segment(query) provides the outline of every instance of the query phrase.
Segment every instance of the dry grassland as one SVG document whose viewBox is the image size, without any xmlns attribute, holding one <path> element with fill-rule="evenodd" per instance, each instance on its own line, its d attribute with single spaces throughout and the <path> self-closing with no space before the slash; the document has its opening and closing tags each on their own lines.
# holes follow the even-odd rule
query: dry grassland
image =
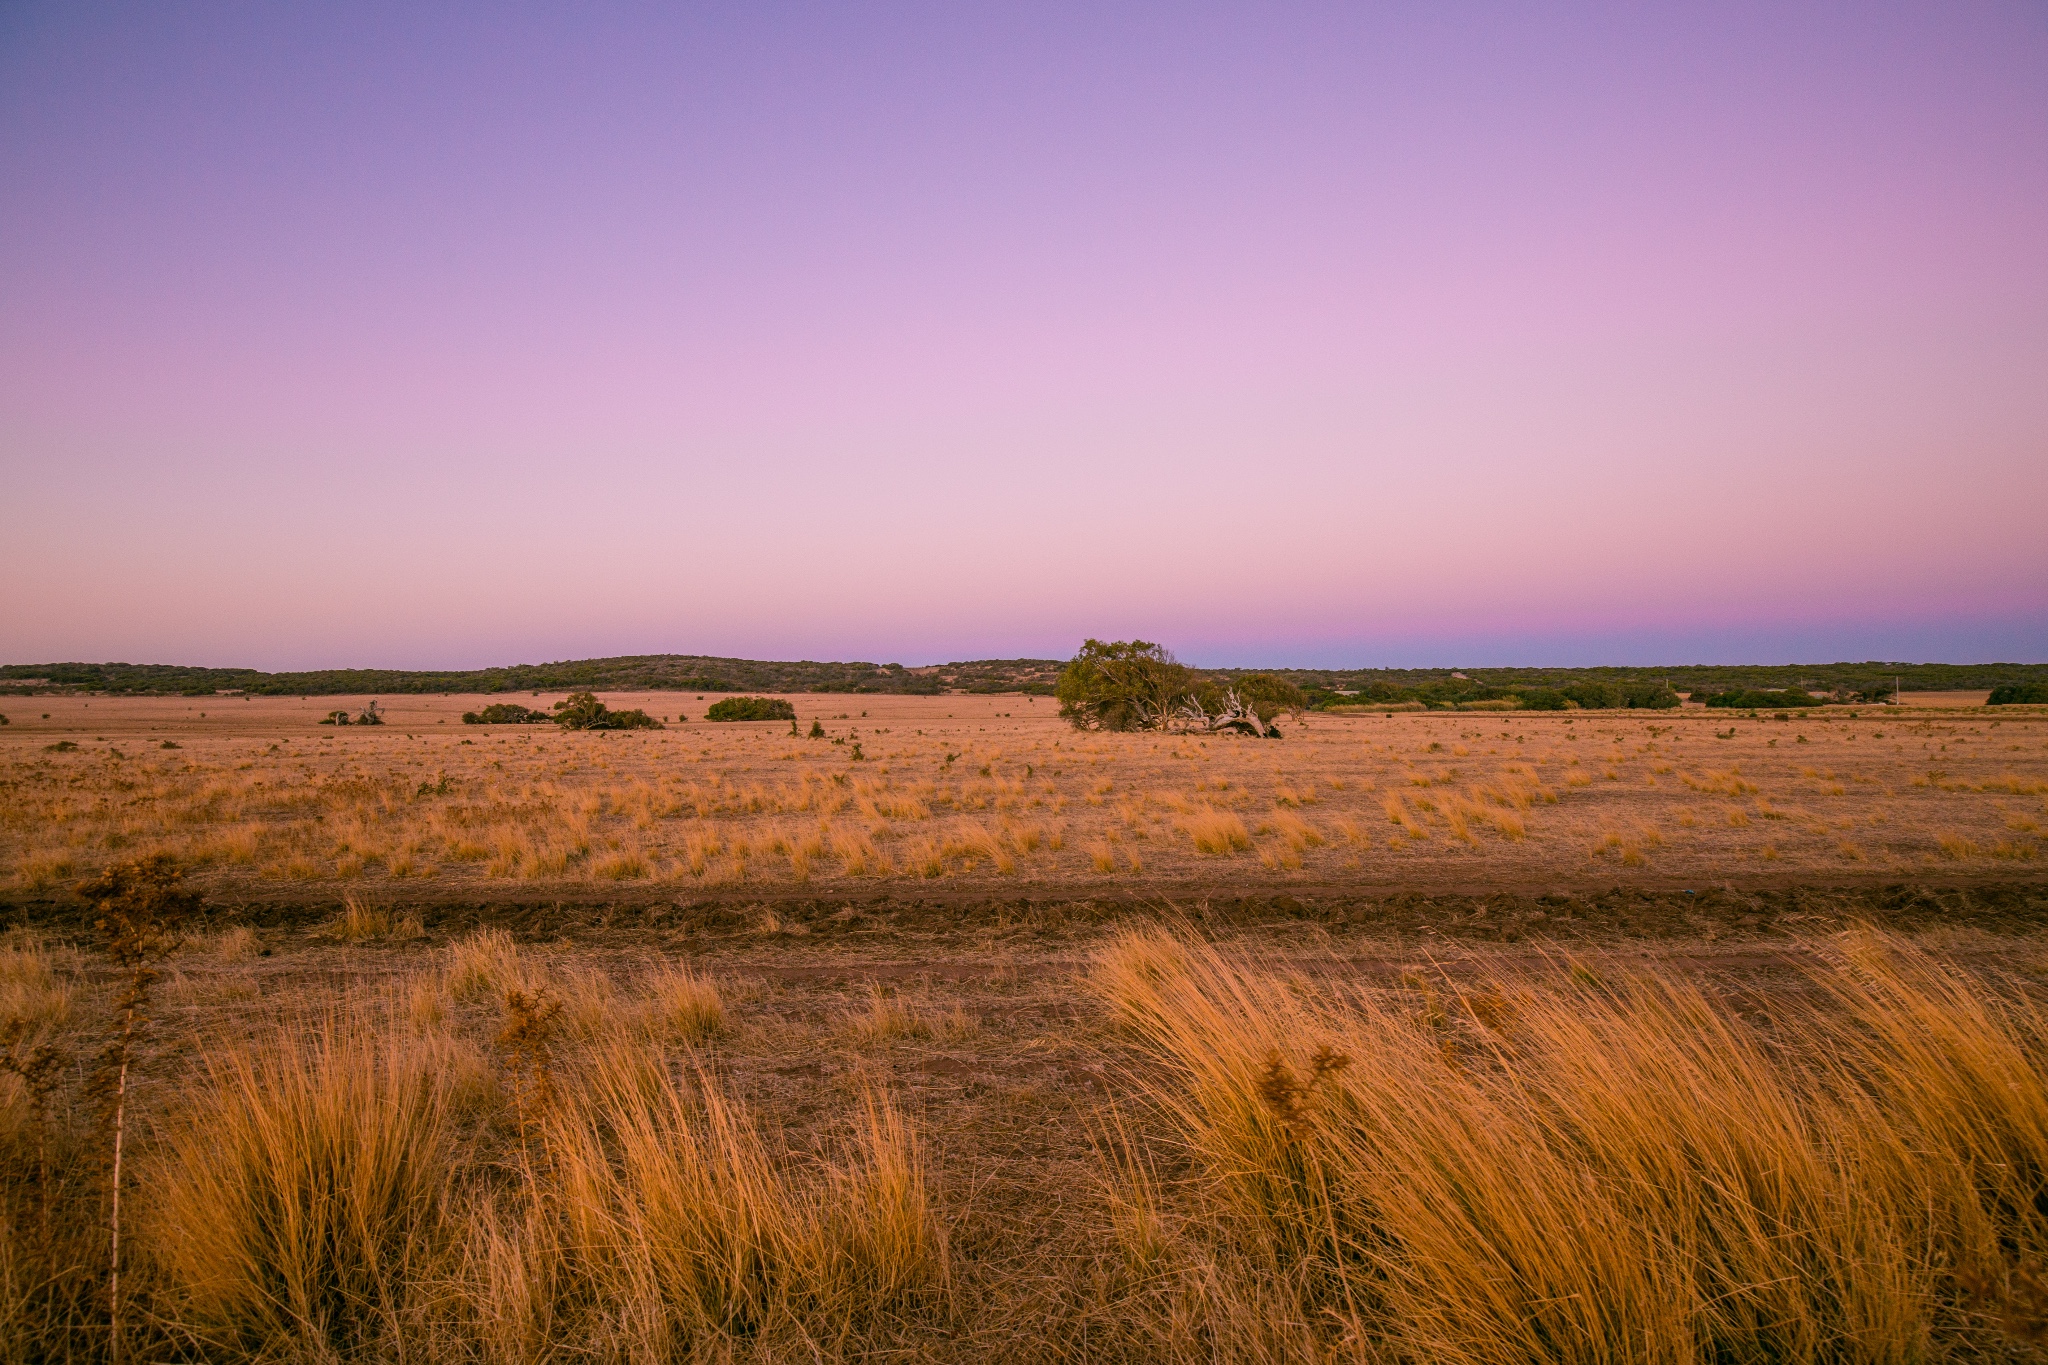
<svg viewBox="0 0 2048 1365">
<path fill-rule="evenodd" d="M 1426 1362 L 1435 1365 L 2026 1360 L 2048 1339 L 2048 950 L 2036 854 L 2048 814 L 2048 717 L 1964 710 L 1766 717 L 1464 714 L 1312 718 L 1281 742 L 1077 735 L 1026 698 L 794 698 L 810 741 L 776 725 L 691 723 L 617 736 L 460 726 L 464 698 L 399 701 L 384 729 L 315 727 L 334 702 L 31 700 L 0 734 L 0 859 L 0 1365 L 52 1360 L 537 1362 L 834 1361 Z M 71 886 L 106 865 L 165 851 L 208 899 L 127 1030 L 135 977 L 116 971 Z M 119 1090 L 96 1059 L 127 1037 Z M 674 717 L 675 695 L 612 699 Z M 108 1226 L 122 1191 L 118 1287 Z"/>
<path fill-rule="evenodd" d="M 213 892 L 332 901 L 353 887 L 387 900 L 476 894 L 518 898 L 641 887 L 667 894 L 944 882 L 961 890 L 1139 888 L 1182 894 L 1218 887 L 1339 885 L 1564 887 L 1625 882 L 1668 885 L 2034 876 L 2048 818 L 2048 713 L 1907 707 L 1752 717 L 1696 709 L 1667 713 L 1487 713 L 1314 716 L 1278 741 L 1077 734 L 1057 720 L 1050 700 L 1019 697 L 793 697 L 803 730 L 821 720 L 828 739 L 796 738 L 783 723 L 707 724 L 701 698 L 655 693 L 606 699 L 672 718 L 685 706 L 698 718 L 662 731 L 608 735 L 458 723 L 479 698 L 398 698 L 383 729 L 318 727 L 317 718 L 348 700 L 15 698 L 0 743 L 0 893 L 50 896 L 110 861 L 157 849 L 177 854 Z"/>
<path fill-rule="evenodd" d="M 467 1362 L 741 1360 L 1620 1362 L 2015 1360 L 2048 1324 L 2041 1274 L 2048 1251 L 2048 961 L 2038 937 L 1852 932 L 1721 946 L 1493 948 L 1366 939 L 1300 923 L 1208 932 L 1166 917 L 1044 940 L 987 927 L 926 941 L 741 938 L 685 954 L 657 939 L 522 943 L 494 927 L 441 937 L 360 903 L 307 930 L 208 921 L 166 964 L 130 1094 L 121 1339 L 129 1360 Z M 107 1357 L 107 1137 L 80 1079 L 109 1026 L 115 982 L 86 939 L 16 929 L 0 945 L 0 1008 L 11 1040 L 0 1082 L 0 1362 Z"/>
</svg>

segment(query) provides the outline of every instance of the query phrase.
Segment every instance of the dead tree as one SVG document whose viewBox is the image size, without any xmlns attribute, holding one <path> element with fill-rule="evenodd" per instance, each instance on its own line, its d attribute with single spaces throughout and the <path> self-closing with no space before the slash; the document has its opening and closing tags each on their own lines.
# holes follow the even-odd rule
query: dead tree
<svg viewBox="0 0 2048 1365">
<path fill-rule="evenodd" d="M 1156 728 L 1178 733 L 1230 733 L 1263 738 L 1280 738 L 1280 731 L 1262 719 L 1252 705 L 1242 699 L 1234 689 L 1225 689 L 1214 712 L 1207 710 L 1198 697 L 1191 695 L 1155 713 L 1140 705 L 1146 728 Z"/>
</svg>

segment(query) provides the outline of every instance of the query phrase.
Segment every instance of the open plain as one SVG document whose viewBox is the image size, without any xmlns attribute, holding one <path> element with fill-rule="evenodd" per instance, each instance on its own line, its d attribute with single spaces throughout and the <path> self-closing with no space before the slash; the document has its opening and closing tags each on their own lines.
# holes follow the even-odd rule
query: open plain
<svg viewBox="0 0 2048 1365">
<path fill-rule="evenodd" d="M 385 698 L 382 727 L 319 725 L 332 710 L 359 714 L 369 699 L 24 697 L 0 737 L 0 871 L 18 897 L 57 890 L 111 860 L 162 849 L 193 865 L 211 892 L 251 900 L 333 899 L 349 888 L 380 901 L 506 898 L 841 892 L 928 885 L 970 894 L 1210 893 L 1303 886 L 1540 891 L 1626 885 L 1683 887 L 2003 878 L 2035 863 L 2048 817 L 2048 709 L 1827 708 L 1808 712 L 1436 712 L 1307 716 L 1278 741 L 1078 733 L 1059 720 L 1052 700 L 1022 696 L 794 696 L 797 722 L 706 723 L 704 697 L 657 693 L 603 698 L 669 718 L 666 730 L 615 733 L 461 724 L 487 697 Z"/>
<path fill-rule="evenodd" d="M 461 723 L 481 697 L 385 698 L 383 726 L 318 724 L 369 699 L 10 697 L 0 740 L 0 870 L 10 929 L 1 955 L 0 1360 L 146 1359 L 522 1361 L 719 1359 L 1593 1361 L 2024 1359 L 2048 1328 L 2048 884 L 2048 711 L 1950 706 L 1772 712 L 1402 712 L 1282 719 L 1282 740 L 1076 733 L 1043 697 L 792 695 L 798 722 L 706 723 L 710 695 L 605 696 L 666 718 L 667 729 L 611 734 Z M 78 885 L 161 853 L 200 902 L 155 958 L 126 1052 L 123 1278 L 110 1282 L 107 1051 L 136 992 Z"/>
</svg>

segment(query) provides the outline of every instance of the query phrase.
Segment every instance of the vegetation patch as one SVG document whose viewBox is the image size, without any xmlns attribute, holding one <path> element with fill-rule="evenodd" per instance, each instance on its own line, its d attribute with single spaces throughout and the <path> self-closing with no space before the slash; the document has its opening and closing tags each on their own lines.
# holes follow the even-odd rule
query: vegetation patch
<svg viewBox="0 0 2048 1365">
<path fill-rule="evenodd" d="M 1812 695 L 1797 689 L 1778 691 L 1743 689 L 1702 696 L 1695 694 L 1692 700 L 1701 701 L 1709 707 L 1733 709 L 1783 709 L 1793 707 L 1809 707 L 1827 705 L 1831 699 Z"/>
<path fill-rule="evenodd" d="M 496 703 L 487 705 L 479 710 L 464 712 L 462 722 L 467 725 L 533 724 L 555 723 L 556 717 L 548 712 L 514 703 Z"/>
<path fill-rule="evenodd" d="M 660 721 L 640 709 L 613 711 L 592 693 L 580 692 L 554 704 L 554 721 L 567 730 L 626 730 L 663 728 Z"/>
<path fill-rule="evenodd" d="M 707 712 L 707 719 L 714 721 L 758 721 L 795 720 L 795 710 L 793 704 L 783 699 L 747 696 L 726 699 L 712 705 Z"/>
</svg>

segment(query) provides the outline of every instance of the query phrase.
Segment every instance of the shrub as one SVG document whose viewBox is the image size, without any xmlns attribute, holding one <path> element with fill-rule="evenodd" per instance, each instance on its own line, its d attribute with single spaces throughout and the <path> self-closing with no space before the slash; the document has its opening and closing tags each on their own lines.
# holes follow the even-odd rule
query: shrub
<svg viewBox="0 0 2048 1365">
<path fill-rule="evenodd" d="M 1809 707 L 1829 704 L 1827 698 L 1813 696 L 1801 690 L 1771 691 L 1744 689 L 1709 695 L 1703 698 L 1704 704 L 1710 707 L 1737 709 L 1782 709 L 1790 707 Z M 1703 700 L 1696 693 L 1694 700 Z"/>
<path fill-rule="evenodd" d="M 2000 685 L 1992 690 L 1987 701 L 1987 705 L 2038 704 L 2048 704 L 2048 684 L 2038 683 L 2017 683 Z"/>
<path fill-rule="evenodd" d="M 1564 697 L 1584 709 L 1617 709 L 1625 704 L 1625 698 L 1620 688 L 1610 683 L 1596 682 L 1584 682 L 1569 685 L 1561 690 Z"/>
<path fill-rule="evenodd" d="M 1524 709 L 1551 711 L 1559 711 L 1567 709 L 1567 698 L 1562 692 L 1547 688 L 1530 688 L 1520 693 L 1520 699 Z"/>
<path fill-rule="evenodd" d="M 1193 691 L 1193 675 L 1162 646 L 1146 641 L 1104 642 L 1090 638 L 1061 672 L 1056 689 L 1061 716 L 1082 730 L 1130 731 L 1157 727 L 1167 712 Z"/>
<path fill-rule="evenodd" d="M 539 724 L 550 723 L 556 719 L 547 712 L 511 703 L 496 703 L 485 706 L 481 711 L 464 712 L 462 722 L 470 725 L 519 724 Z"/>
<path fill-rule="evenodd" d="M 783 699 L 743 696 L 726 699 L 712 705 L 707 712 L 707 719 L 715 721 L 795 720 L 795 711 L 792 703 Z"/>
<path fill-rule="evenodd" d="M 1625 705 L 1631 708 L 1648 709 L 1669 709 L 1678 707 L 1681 703 L 1680 696 L 1666 684 L 1661 682 L 1652 684 L 1629 684 L 1624 689 Z"/>
<path fill-rule="evenodd" d="M 564 728 L 571 730 L 663 729 L 661 722 L 640 709 L 612 711 L 591 692 L 578 692 L 553 705 L 553 720 Z"/>
</svg>

